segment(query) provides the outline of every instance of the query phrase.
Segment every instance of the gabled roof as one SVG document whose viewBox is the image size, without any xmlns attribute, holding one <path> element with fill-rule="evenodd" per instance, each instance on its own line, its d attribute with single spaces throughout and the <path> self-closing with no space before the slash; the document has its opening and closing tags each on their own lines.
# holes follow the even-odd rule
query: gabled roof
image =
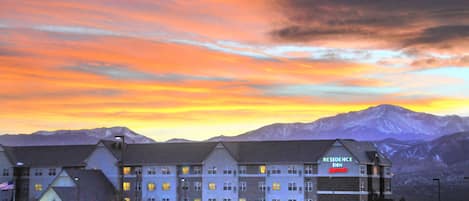
<svg viewBox="0 0 469 201">
<path fill-rule="evenodd" d="M 372 164 L 373 162 L 373 158 L 370 158 L 370 153 L 376 153 L 379 159 L 379 164 L 389 166 L 391 165 L 391 161 L 386 157 L 378 152 L 376 147 L 370 142 L 365 142 L 350 140 L 341 140 L 339 141 L 343 144 L 345 148 L 351 152 L 351 154 L 355 156 L 360 163 L 367 164 Z"/>
<path fill-rule="evenodd" d="M 23 163 L 25 167 L 36 166 L 43 167 L 52 166 L 72 167 L 77 166 L 85 166 L 84 161 L 93 150 L 95 146 L 93 145 L 62 145 L 60 146 L 31 146 L 9 147 L 4 147 L 12 163 L 15 164 L 19 162 Z"/>
<path fill-rule="evenodd" d="M 52 189 L 62 200 L 67 201 L 77 201 L 77 196 L 79 196 L 79 201 L 88 201 L 92 200 L 101 201 L 108 201 L 113 200 L 116 193 L 114 187 L 100 170 L 71 169 L 66 169 L 64 170 L 67 174 L 74 182 L 76 186 L 52 186 L 41 195 L 41 198 L 48 190 Z M 74 178 L 80 178 L 77 182 Z M 59 180 L 59 177 L 55 178 Z"/>
</svg>

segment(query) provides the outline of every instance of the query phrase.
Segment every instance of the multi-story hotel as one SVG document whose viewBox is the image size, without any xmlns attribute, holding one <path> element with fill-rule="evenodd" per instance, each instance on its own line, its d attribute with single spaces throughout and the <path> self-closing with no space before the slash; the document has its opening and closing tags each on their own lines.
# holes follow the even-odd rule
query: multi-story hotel
<svg viewBox="0 0 469 201">
<path fill-rule="evenodd" d="M 109 201 L 122 199 L 128 201 L 365 201 L 390 199 L 391 193 L 391 162 L 377 151 L 371 143 L 351 140 L 312 140 L 310 141 L 267 141 L 245 142 L 207 142 L 128 144 L 124 146 L 118 142 L 102 141 L 95 145 L 55 146 L 13 147 L 0 147 L 0 167 L 3 171 L 0 186 L 14 183 L 14 190 L 0 191 L 0 201 L 12 200 L 23 201 L 39 200 L 44 201 Z"/>
</svg>

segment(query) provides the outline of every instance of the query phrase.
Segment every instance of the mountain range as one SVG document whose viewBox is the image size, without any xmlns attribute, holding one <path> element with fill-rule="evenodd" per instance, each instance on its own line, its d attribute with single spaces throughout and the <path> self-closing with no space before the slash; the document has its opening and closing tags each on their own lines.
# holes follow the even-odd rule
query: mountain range
<svg viewBox="0 0 469 201">
<path fill-rule="evenodd" d="M 46 131 L 38 131 L 31 134 L 10 134 L 0 135 L 0 144 L 8 146 L 30 146 L 53 145 L 63 145 L 86 144 L 96 144 L 100 139 L 113 140 L 115 135 L 121 135 L 125 136 L 126 143 L 150 143 L 155 142 L 153 139 L 146 137 L 135 132 L 125 127 L 112 127 L 110 128 L 98 128 L 92 129 L 70 130 Z"/>
<path fill-rule="evenodd" d="M 393 163 L 394 176 L 393 180 L 394 194 L 396 198 L 404 197 L 408 200 L 418 201 L 431 200 L 435 197 L 433 178 L 440 178 L 442 182 L 442 200 L 460 200 L 466 196 L 463 189 L 469 186 L 469 180 L 465 185 L 462 177 L 469 175 L 469 136 L 469 117 L 462 117 L 454 115 L 442 116 L 412 111 L 402 107 L 391 105 L 379 105 L 363 110 L 344 113 L 307 123 L 280 123 L 268 125 L 252 131 L 236 136 L 219 136 L 208 139 L 207 141 L 233 141 L 326 139 L 345 138 L 373 142 L 380 152 L 390 158 Z M 53 145 L 94 144 L 101 139 L 113 139 L 115 135 L 124 135 L 127 143 L 151 143 L 155 141 L 147 137 L 140 135 L 125 127 L 104 128 L 76 130 L 40 131 L 31 134 L 9 135 L 0 135 L 0 144 L 20 146 L 33 145 Z M 176 138 L 167 141 L 168 143 L 175 142 L 190 142 L 190 140 Z"/>
<path fill-rule="evenodd" d="M 339 114 L 331 117 L 322 118 L 309 123 L 278 123 L 265 126 L 260 128 L 237 136 L 231 137 L 220 136 L 209 139 L 210 141 L 217 140 L 257 140 L 274 139 L 283 140 L 347 138 L 365 141 L 374 141 L 392 138 L 402 140 L 431 140 L 445 135 L 469 130 L 469 117 L 461 117 L 456 115 L 444 116 L 439 116 L 427 113 L 415 112 L 398 106 L 386 105 L 380 105 L 363 110 Z"/>
</svg>

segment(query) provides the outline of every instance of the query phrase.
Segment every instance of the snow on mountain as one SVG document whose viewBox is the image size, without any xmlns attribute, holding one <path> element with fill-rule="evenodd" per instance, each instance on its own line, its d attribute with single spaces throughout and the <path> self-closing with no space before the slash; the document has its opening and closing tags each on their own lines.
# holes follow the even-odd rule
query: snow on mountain
<svg viewBox="0 0 469 201">
<path fill-rule="evenodd" d="M 5 145 L 20 146 L 43 145 L 62 145 L 85 144 L 94 144 L 102 139 L 110 140 L 114 140 L 114 136 L 119 135 L 125 136 L 126 143 L 151 143 L 155 141 L 147 137 L 140 135 L 129 129 L 125 127 L 111 127 L 109 128 L 99 128 L 91 129 L 71 130 L 45 131 L 40 131 L 30 134 L 8 135 L 0 135 L 0 144 Z"/>
<path fill-rule="evenodd" d="M 398 106 L 390 105 L 380 105 L 363 110 L 339 114 L 335 116 L 323 118 L 310 123 L 272 124 L 244 134 L 227 139 L 234 140 L 255 140 L 276 139 L 280 140 L 285 139 L 316 139 L 349 138 L 369 141 L 382 140 L 388 138 L 393 138 L 401 140 L 431 140 L 446 134 L 460 132 L 469 130 L 469 118 L 454 115 L 448 116 L 439 116 L 426 113 L 415 112 Z"/>
</svg>

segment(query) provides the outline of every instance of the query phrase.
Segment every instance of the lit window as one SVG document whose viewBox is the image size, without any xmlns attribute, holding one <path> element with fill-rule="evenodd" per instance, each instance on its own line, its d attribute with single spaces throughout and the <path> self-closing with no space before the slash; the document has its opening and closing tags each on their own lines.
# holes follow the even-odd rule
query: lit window
<svg viewBox="0 0 469 201">
<path fill-rule="evenodd" d="M 34 185 L 35 191 L 42 191 L 43 190 L 42 185 L 43 184 L 36 184 Z"/>
<path fill-rule="evenodd" d="M 195 198 L 194 201 L 201 201 L 201 199 L 199 198 Z"/>
<path fill-rule="evenodd" d="M 272 185 L 272 190 L 280 190 L 280 183 L 274 182 Z"/>
<path fill-rule="evenodd" d="M 130 174 L 131 170 L 131 167 L 124 167 L 123 170 L 123 174 L 126 175 Z"/>
<path fill-rule="evenodd" d="M 166 182 L 162 184 L 162 188 L 165 192 L 166 191 L 170 190 L 170 186 L 171 188 L 170 183 Z"/>
<path fill-rule="evenodd" d="M 155 183 L 148 183 L 147 186 L 148 191 L 153 191 L 157 188 L 156 187 Z"/>
<path fill-rule="evenodd" d="M 378 168 L 379 167 L 375 166 L 373 168 L 373 175 L 378 175 Z"/>
<path fill-rule="evenodd" d="M 130 201 L 132 200 L 128 197 L 126 197 L 125 196 L 124 201 Z"/>
<path fill-rule="evenodd" d="M 209 190 L 216 190 L 216 184 L 213 182 L 212 182 L 208 184 Z"/>
<path fill-rule="evenodd" d="M 189 174 L 190 168 L 188 166 L 184 166 L 183 168 L 182 166 L 182 174 Z"/>
<path fill-rule="evenodd" d="M 259 165 L 259 173 L 261 174 L 265 174 L 266 172 L 266 166 L 265 165 L 261 165 L 260 167 Z"/>
<path fill-rule="evenodd" d="M 239 198 L 239 201 L 246 201 L 246 198 Z"/>
<path fill-rule="evenodd" d="M 123 182 L 123 190 L 125 191 L 129 191 L 130 189 L 130 184 L 131 186 L 130 182 Z"/>
</svg>

